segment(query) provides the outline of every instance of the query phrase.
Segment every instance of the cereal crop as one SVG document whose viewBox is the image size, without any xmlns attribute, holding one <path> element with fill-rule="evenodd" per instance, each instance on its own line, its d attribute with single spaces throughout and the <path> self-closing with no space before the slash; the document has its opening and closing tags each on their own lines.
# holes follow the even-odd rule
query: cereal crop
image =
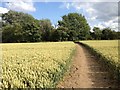
<svg viewBox="0 0 120 90">
<path fill-rule="evenodd" d="M 1 79 L 2 88 L 29 88 L 27 87 L 36 88 L 48 88 L 55 87 L 56 84 L 60 79 L 68 68 L 72 59 L 75 49 L 75 44 L 72 42 L 45 42 L 41 43 L 24 43 L 4 44 L 0 44 L 2 47 L 2 81 Z"/>
</svg>

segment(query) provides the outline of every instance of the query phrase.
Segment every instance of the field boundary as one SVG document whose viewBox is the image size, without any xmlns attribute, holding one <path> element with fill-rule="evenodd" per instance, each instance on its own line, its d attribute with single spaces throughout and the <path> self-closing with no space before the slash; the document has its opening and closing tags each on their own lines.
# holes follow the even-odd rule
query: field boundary
<svg viewBox="0 0 120 90">
<path fill-rule="evenodd" d="M 93 54 L 97 59 L 98 57 L 98 59 L 101 63 L 105 64 L 105 68 L 107 68 L 113 77 L 118 80 L 118 85 L 120 82 L 120 66 L 117 67 L 115 64 L 115 63 L 112 62 L 111 64 L 110 60 L 108 60 L 105 56 L 98 52 L 93 48 L 88 45 L 81 42 L 74 42 L 76 43 L 83 46 L 89 50 L 91 54 Z"/>
<path fill-rule="evenodd" d="M 72 63 L 74 57 L 76 52 L 76 48 L 77 49 L 75 45 L 75 49 L 71 51 L 73 52 L 71 53 L 69 58 L 66 63 L 67 64 L 63 66 L 62 73 L 59 73 L 60 77 L 59 77 L 58 81 L 56 81 L 55 85 L 55 89 L 56 87 L 58 84 L 58 83 L 62 81 L 65 74 L 69 73 Z"/>
</svg>

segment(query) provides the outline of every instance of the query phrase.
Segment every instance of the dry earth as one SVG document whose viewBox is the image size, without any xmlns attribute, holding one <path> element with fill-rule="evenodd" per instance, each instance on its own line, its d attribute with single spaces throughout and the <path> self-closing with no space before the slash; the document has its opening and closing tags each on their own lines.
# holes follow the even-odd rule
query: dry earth
<svg viewBox="0 0 120 90">
<path fill-rule="evenodd" d="M 72 64 L 71 68 L 69 72 L 64 75 L 66 76 L 64 76 L 62 81 L 60 81 L 60 83 L 56 86 L 59 88 L 118 88 L 120 86 L 117 81 L 117 80 L 114 79 L 105 67 L 106 66 L 102 64 L 95 56 L 96 55 L 93 55 L 84 47 L 80 45 L 76 44 L 77 50 L 74 58 Z"/>
</svg>

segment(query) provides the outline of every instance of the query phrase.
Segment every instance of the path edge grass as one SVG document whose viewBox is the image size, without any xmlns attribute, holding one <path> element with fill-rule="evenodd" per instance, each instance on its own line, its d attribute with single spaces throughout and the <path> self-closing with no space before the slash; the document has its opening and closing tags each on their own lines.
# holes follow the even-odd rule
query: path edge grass
<svg viewBox="0 0 120 90">
<path fill-rule="evenodd" d="M 72 63 L 74 59 L 76 52 L 77 49 L 75 45 L 75 48 L 73 49 L 71 54 L 70 55 L 69 59 L 67 61 L 66 66 L 65 64 L 63 68 L 65 68 L 61 70 L 63 70 L 62 73 L 59 74 L 61 74 L 58 81 L 55 83 L 55 88 L 57 88 L 57 85 L 62 81 L 63 81 L 65 75 L 69 73 L 70 71 L 70 69 L 72 65 Z"/>
</svg>

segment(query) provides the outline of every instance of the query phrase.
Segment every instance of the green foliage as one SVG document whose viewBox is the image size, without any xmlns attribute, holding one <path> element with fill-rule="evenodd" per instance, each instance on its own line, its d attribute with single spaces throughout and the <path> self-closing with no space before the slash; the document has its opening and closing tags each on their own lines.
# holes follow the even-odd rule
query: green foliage
<svg viewBox="0 0 120 90">
<path fill-rule="evenodd" d="M 93 32 L 91 32 L 91 39 L 98 40 L 110 40 L 119 39 L 119 35 L 118 34 L 119 32 L 114 31 L 110 28 L 105 28 L 101 30 L 99 27 L 94 27 L 93 30 Z"/>
<path fill-rule="evenodd" d="M 117 34 L 114 30 L 113 32 L 110 28 L 104 28 L 102 31 L 102 39 L 108 40 L 117 39 L 118 37 L 117 38 Z"/>
<path fill-rule="evenodd" d="M 0 35 L 0 40 L 2 37 L 2 42 L 32 42 L 49 41 L 68 41 L 85 40 L 92 39 L 99 40 L 103 39 L 104 40 L 108 39 L 108 40 L 112 39 L 116 39 L 120 38 L 118 34 L 120 33 L 118 32 L 113 31 L 109 28 L 105 28 L 102 30 L 101 31 L 99 27 L 94 27 L 93 30 L 93 32 L 90 31 L 90 27 L 87 22 L 87 21 L 83 15 L 76 13 L 70 13 L 67 15 L 62 16 L 62 20 L 60 21 L 58 21 L 58 27 L 57 29 L 53 27 L 51 22 L 49 19 L 45 19 L 39 20 L 36 19 L 30 15 L 22 12 L 18 12 L 12 11 L 10 10 L 9 12 L 1 15 L 0 17 L 2 17 L 2 21 L 0 21 L 0 24 L 2 24 L 2 28 L 0 28 L 0 34 L 2 33 L 1 37 Z"/>
<path fill-rule="evenodd" d="M 2 20 L 4 21 L 3 26 L 9 24 L 19 23 L 23 25 L 27 23 L 25 22 L 31 22 L 35 20 L 31 15 L 21 12 L 17 12 L 13 11 L 10 10 L 8 13 L 2 14 Z"/>
<path fill-rule="evenodd" d="M 62 21 L 58 21 L 58 25 L 66 28 L 70 31 L 66 32 L 70 34 L 68 40 L 72 40 L 83 39 L 88 39 L 87 36 L 89 33 L 90 35 L 89 31 L 90 33 L 90 28 L 88 24 L 86 19 L 85 18 L 85 17 L 80 14 L 76 13 L 69 13 L 68 15 L 64 15 L 62 18 Z"/>
<path fill-rule="evenodd" d="M 41 31 L 39 29 L 39 25 L 38 21 L 33 18 L 32 16 L 21 12 L 9 11 L 9 12 L 2 15 L 3 25 L 2 29 L 3 35 L 2 41 L 5 42 L 32 42 L 41 41 Z"/>
<path fill-rule="evenodd" d="M 93 30 L 94 31 L 93 34 L 94 39 L 99 40 L 101 40 L 102 32 L 99 27 L 94 27 Z"/>
<path fill-rule="evenodd" d="M 70 30 L 68 33 L 69 37 L 68 38 L 69 41 L 73 41 L 77 40 L 77 32 L 73 30 Z"/>
<path fill-rule="evenodd" d="M 60 41 L 67 41 L 69 36 L 69 34 L 67 33 L 68 32 L 68 28 L 62 27 L 63 26 L 57 28 L 57 30 L 59 32 L 60 35 L 59 36 L 61 36 L 59 37 Z M 60 38 L 61 37 L 61 38 Z"/>
<path fill-rule="evenodd" d="M 24 31 L 23 36 L 24 38 L 23 39 L 24 41 L 28 41 L 33 42 L 40 41 L 41 39 L 41 31 L 39 30 L 39 26 L 35 23 L 29 23 L 23 26 L 24 30 L 23 33 Z"/>
<path fill-rule="evenodd" d="M 42 34 L 42 40 L 45 41 L 50 41 L 51 39 L 51 32 L 53 29 L 53 27 L 51 21 L 48 19 L 41 19 L 43 20 L 39 20 L 40 30 L 41 28 Z"/>
<path fill-rule="evenodd" d="M 52 37 L 51 37 L 53 41 L 60 41 L 61 39 L 62 31 L 60 30 L 54 30 L 52 34 Z"/>
</svg>

